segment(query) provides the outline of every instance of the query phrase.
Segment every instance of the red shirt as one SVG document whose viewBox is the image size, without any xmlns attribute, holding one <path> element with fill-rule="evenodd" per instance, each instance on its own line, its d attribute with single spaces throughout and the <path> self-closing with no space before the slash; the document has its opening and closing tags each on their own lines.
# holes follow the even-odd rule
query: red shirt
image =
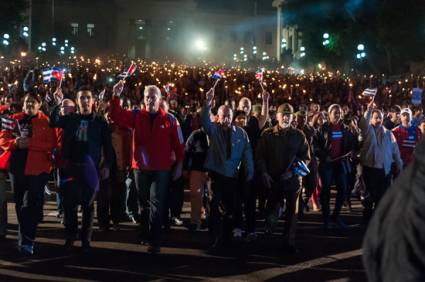
<svg viewBox="0 0 425 282">
<path fill-rule="evenodd" d="M 410 163 L 414 158 L 414 154 L 413 154 L 417 144 L 418 144 L 422 137 L 421 131 L 417 128 L 414 127 L 406 128 L 402 126 L 397 126 L 392 131 L 394 135 L 398 145 L 400 153 L 400 156 L 403 161 L 404 166 Z"/>
<path fill-rule="evenodd" d="M 335 125 L 331 125 L 330 148 L 330 158 L 333 159 L 340 157 L 342 154 L 342 148 L 343 134 L 342 127 L 339 123 Z"/>
<path fill-rule="evenodd" d="M 183 161 L 184 157 L 184 150 L 185 146 L 179 123 L 176 118 L 160 109 L 158 113 L 152 122 L 149 113 L 145 110 L 137 112 L 133 111 L 127 111 L 121 108 L 119 104 L 119 98 L 114 97 L 111 103 L 110 112 L 110 117 L 117 125 L 134 129 L 132 150 L 133 154 L 132 159 L 132 169 L 165 171 L 170 169 L 173 163 L 172 156 L 173 150 L 177 161 Z"/>
</svg>

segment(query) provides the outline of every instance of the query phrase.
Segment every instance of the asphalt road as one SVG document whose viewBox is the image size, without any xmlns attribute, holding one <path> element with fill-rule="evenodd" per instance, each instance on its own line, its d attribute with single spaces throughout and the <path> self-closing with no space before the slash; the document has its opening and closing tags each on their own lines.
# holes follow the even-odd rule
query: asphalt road
<svg viewBox="0 0 425 282">
<path fill-rule="evenodd" d="M 285 253 L 281 248 L 280 228 L 270 237 L 263 234 L 263 221 L 258 221 L 259 239 L 253 243 L 237 242 L 231 247 L 221 252 L 212 254 L 206 251 L 208 247 L 208 231 L 190 232 L 184 227 L 173 227 L 165 233 L 163 246 L 159 255 L 151 255 L 147 253 L 147 247 L 136 243 L 136 226 L 131 223 L 123 223 L 119 231 L 100 232 L 96 224 L 92 243 L 93 251 L 88 254 L 81 253 L 78 247 L 67 253 L 63 248 L 64 229 L 56 215 L 54 202 L 48 201 L 45 206 L 43 223 L 39 226 L 35 254 L 30 257 L 21 256 L 16 249 L 17 223 L 13 204 L 9 204 L 9 229 L 6 242 L 0 242 L 0 281 L 167 281 L 294 281 L 366 281 L 361 259 L 361 245 L 365 229 L 361 224 L 361 206 L 356 202 L 353 212 L 343 209 L 343 218 L 350 227 L 346 230 L 331 230 L 327 235 L 322 231 L 321 218 L 319 212 L 310 212 L 304 215 L 298 224 L 297 245 L 301 251 L 296 255 Z M 185 202 L 184 217 L 187 224 L 188 215 L 188 203 Z"/>
</svg>

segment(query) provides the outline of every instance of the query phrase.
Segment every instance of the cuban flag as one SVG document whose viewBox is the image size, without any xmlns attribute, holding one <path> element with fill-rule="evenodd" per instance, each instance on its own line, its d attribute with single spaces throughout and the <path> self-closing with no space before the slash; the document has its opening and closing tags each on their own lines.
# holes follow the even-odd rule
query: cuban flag
<svg viewBox="0 0 425 282">
<path fill-rule="evenodd" d="M 12 131 L 16 130 L 18 126 L 17 121 L 17 120 L 10 118 L 6 117 L 2 117 L 1 120 L 1 129 L 3 130 L 7 130 Z"/>
<path fill-rule="evenodd" d="M 220 69 L 214 73 L 212 77 L 214 79 L 220 79 L 224 76 L 225 72 L 224 69 Z"/>
<path fill-rule="evenodd" d="M 257 71 L 255 75 L 255 78 L 260 81 L 263 81 L 264 75 L 264 70 L 266 69 L 262 68 L 258 70 Z"/>
<path fill-rule="evenodd" d="M 368 97 L 372 97 L 376 96 L 378 90 L 377 88 L 371 89 L 373 88 L 368 88 L 364 90 L 362 94 L 364 96 Z"/>
<path fill-rule="evenodd" d="M 52 81 L 59 81 L 64 78 L 64 71 L 62 68 L 54 67 L 53 68 L 47 69 L 43 71 L 43 81 L 44 83 L 48 83 Z"/>
<path fill-rule="evenodd" d="M 133 75 L 137 68 L 137 65 L 134 63 L 132 63 L 127 71 L 123 73 L 118 76 L 119 77 L 124 79 L 132 75 Z"/>
</svg>

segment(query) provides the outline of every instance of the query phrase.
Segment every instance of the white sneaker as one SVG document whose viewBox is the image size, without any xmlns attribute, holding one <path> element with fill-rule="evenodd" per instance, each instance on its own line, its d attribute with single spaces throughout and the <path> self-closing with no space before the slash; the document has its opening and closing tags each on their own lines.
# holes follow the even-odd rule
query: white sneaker
<svg viewBox="0 0 425 282">
<path fill-rule="evenodd" d="M 233 237 L 236 238 L 241 238 L 243 234 L 242 230 L 239 228 L 235 228 L 233 231 Z"/>
<path fill-rule="evenodd" d="M 172 219 L 172 223 L 176 226 L 181 226 L 183 225 L 183 221 L 176 217 L 173 217 Z"/>
</svg>

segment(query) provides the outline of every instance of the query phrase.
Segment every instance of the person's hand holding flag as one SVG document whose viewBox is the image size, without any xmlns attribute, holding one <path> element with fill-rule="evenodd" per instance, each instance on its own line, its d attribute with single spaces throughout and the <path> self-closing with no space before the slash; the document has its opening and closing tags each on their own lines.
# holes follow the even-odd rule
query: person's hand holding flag
<svg viewBox="0 0 425 282">
<path fill-rule="evenodd" d="M 125 80 L 121 80 L 117 82 L 113 87 L 113 95 L 116 97 L 120 97 L 121 94 L 123 90 L 125 82 Z"/>
</svg>

